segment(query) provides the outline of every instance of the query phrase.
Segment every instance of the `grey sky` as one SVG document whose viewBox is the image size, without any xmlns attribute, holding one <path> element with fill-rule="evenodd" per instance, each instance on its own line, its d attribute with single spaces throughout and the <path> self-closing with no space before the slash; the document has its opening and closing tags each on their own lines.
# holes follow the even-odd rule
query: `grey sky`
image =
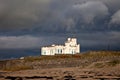
<svg viewBox="0 0 120 80">
<path fill-rule="evenodd" d="M 83 47 L 93 47 L 98 45 L 105 46 L 109 44 L 110 44 L 116 47 L 117 45 L 119 48 L 118 44 L 120 44 L 120 37 L 119 39 L 120 33 L 120 0 L 0 0 L 0 48 L 34 48 L 46 45 L 49 45 L 55 42 L 56 43 L 63 43 L 62 39 L 63 40 L 64 40 L 68 37 L 72 37 L 74 36 L 78 38 L 78 42 L 82 44 Z"/>
</svg>

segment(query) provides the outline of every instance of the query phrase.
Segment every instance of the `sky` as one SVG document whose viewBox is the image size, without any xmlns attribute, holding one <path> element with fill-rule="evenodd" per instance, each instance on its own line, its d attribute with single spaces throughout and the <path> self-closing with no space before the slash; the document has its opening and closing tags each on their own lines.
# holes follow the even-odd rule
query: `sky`
<svg viewBox="0 0 120 80">
<path fill-rule="evenodd" d="M 110 46 L 110 50 L 120 50 L 120 0 L 0 0 L 0 49 L 30 49 L 37 48 L 39 49 L 40 47 L 50 45 L 54 43 L 55 44 L 64 44 L 64 41 L 69 37 L 75 37 L 78 39 L 78 43 L 81 44 L 81 49 L 83 50 L 87 49 L 88 50 L 99 50 L 108 49 L 108 46 Z"/>
</svg>

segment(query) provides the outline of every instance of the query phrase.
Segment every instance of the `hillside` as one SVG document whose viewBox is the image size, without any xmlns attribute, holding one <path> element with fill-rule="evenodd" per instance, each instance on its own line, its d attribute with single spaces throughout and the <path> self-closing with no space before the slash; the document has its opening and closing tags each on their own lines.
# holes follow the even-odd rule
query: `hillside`
<svg viewBox="0 0 120 80">
<path fill-rule="evenodd" d="M 45 56 L 29 57 L 25 57 L 25 59 L 19 59 L 11 60 L 1 61 L 0 64 L 0 69 L 7 70 L 9 71 L 14 70 L 16 71 L 17 69 L 20 70 L 17 68 L 33 69 L 50 68 L 71 67 L 87 67 L 91 64 L 97 62 L 103 62 L 103 60 L 105 64 L 106 63 L 105 67 L 108 63 L 109 65 L 107 66 L 109 66 L 111 62 L 111 65 L 113 65 L 119 63 L 120 59 L 120 52 L 116 51 L 118 52 L 114 51 L 90 51 L 88 52 L 79 54 L 71 55 L 61 55 L 49 56 Z M 113 61 L 113 64 L 112 63 Z"/>
<path fill-rule="evenodd" d="M 84 69 L 89 71 L 91 71 L 95 70 L 96 71 L 92 73 L 100 72 L 98 73 L 102 75 L 102 73 L 106 74 L 102 76 L 109 75 L 119 77 L 120 77 L 120 51 L 88 51 L 90 52 L 80 53 L 82 54 L 68 55 L 61 55 L 49 56 L 45 56 L 29 57 L 25 57 L 25 59 L 8 60 L 6 61 L 0 61 L 0 68 L 1 72 L 7 71 L 8 74 L 8 72 L 8 71 L 17 72 L 22 71 L 22 73 L 27 72 L 24 74 L 30 73 L 26 71 L 28 71 L 29 70 L 34 72 L 34 74 L 39 73 L 38 71 L 44 70 L 42 71 L 46 70 L 46 71 L 44 75 L 48 75 L 49 74 L 45 74 L 47 73 L 47 70 L 52 70 L 54 73 L 54 69 L 58 69 L 63 72 L 65 71 L 63 70 L 68 71 L 66 74 L 68 74 L 70 69 L 72 70 L 72 72 L 77 69 L 84 72 Z M 9 73 L 9 75 L 13 75 L 13 73 Z M 59 74 L 59 71 L 58 72 L 55 74 Z M 78 74 L 77 72 L 74 73 Z M 33 75 L 36 76 L 38 75 Z M 8 75 L 7 73 L 7 77 Z M 52 76 L 52 73 L 51 74 Z"/>
</svg>

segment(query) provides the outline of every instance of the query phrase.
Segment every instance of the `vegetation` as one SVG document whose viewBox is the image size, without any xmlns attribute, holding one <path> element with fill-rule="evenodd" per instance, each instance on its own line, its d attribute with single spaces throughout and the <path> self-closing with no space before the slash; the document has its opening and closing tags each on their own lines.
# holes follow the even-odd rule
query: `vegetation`
<svg viewBox="0 0 120 80">
<path fill-rule="evenodd" d="M 91 66 L 89 65 L 94 64 L 93 67 L 100 68 L 102 68 L 106 66 L 117 66 L 115 65 L 120 64 L 120 52 L 118 51 L 119 52 L 115 51 L 90 51 L 88 52 L 79 54 L 69 55 L 62 54 L 62 55 L 46 56 L 26 57 L 23 59 L 13 60 L 9 60 L 4 62 L 0 62 L 0 69 L 2 69 L 8 71 L 16 71 L 30 69 L 34 69 L 34 67 L 37 67 L 38 68 L 42 66 L 43 64 L 43 68 L 45 65 L 47 68 L 47 66 L 49 67 L 50 65 L 54 65 L 54 64 L 58 66 L 62 65 L 63 67 L 63 65 L 66 66 Z"/>
<path fill-rule="evenodd" d="M 82 56 L 80 55 L 75 54 L 77 55 L 71 55 L 61 54 L 63 55 L 59 55 L 49 56 L 45 56 L 33 57 L 27 57 L 24 59 L 26 63 L 27 62 L 31 62 L 43 60 L 48 60 L 59 59 L 72 58 L 80 58 Z"/>
<path fill-rule="evenodd" d="M 16 65 L 12 66 L 4 67 L 3 70 L 8 71 L 16 71 L 23 70 L 32 69 L 32 67 L 27 65 L 21 65 L 17 66 Z"/>
<path fill-rule="evenodd" d="M 83 54 L 82 54 L 81 58 L 97 58 L 110 57 L 120 56 L 120 52 L 118 51 L 89 51 L 91 52 L 87 52 Z"/>
<path fill-rule="evenodd" d="M 103 68 L 105 65 L 102 63 L 95 63 L 94 67 L 99 68 Z"/>
<path fill-rule="evenodd" d="M 51 56 L 43 56 L 31 57 L 27 57 L 26 56 L 25 61 L 30 61 L 30 62 L 42 60 L 46 60 L 59 59 L 72 58 L 86 59 L 89 58 L 98 58 L 111 57 L 120 56 L 120 52 L 114 51 L 91 51 L 89 52 L 78 54 L 71 55 L 67 54 L 63 54 Z"/>
<path fill-rule="evenodd" d="M 117 66 L 115 65 L 120 64 L 120 60 L 112 60 L 106 64 L 110 65 L 108 66 Z"/>
</svg>

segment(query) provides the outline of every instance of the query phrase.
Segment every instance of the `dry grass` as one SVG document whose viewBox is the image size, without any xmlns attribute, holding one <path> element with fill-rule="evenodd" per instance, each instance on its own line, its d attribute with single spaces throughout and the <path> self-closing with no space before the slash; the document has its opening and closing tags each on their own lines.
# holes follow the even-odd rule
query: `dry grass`
<svg viewBox="0 0 120 80">
<path fill-rule="evenodd" d="M 52 60 L 56 59 L 54 60 L 59 59 L 74 58 L 80 58 L 80 55 L 70 55 L 62 54 L 60 55 L 49 56 L 45 56 L 33 57 L 27 57 L 24 59 L 26 63 L 27 62 L 31 62 L 43 60 Z"/>
<path fill-rule="evenodd" d="M 12 60 L 7 61 L 4 65 L 5 65 L 3 68 L 3 70 L 12 71 L 24 70 L 29 69 L 33 69 L 34 65 L 34 64 L 38 66 L 38 68 L 41 67 L 42 64 L 48 66 L 50 66 L 47 64 L 59 65 L 59 66 L 64 64 L 65 65 L 67 66 L 73 64 L 73 66 L 78 66 L 76 65 L 85 66 L 87 65 L 88 66 L 93 63 L 95 62 L 95 65 L 94 63 L 93 67 L 100 68 L 107 66 L 105 65 L 110 66 L 114 66 L 118 64 L 120 64 L 120 52 L 118 51 L 119 52 L 115 51 L 89 51 L 91 52 L 81 53 L 82 54 L 68 55 L 63 54 L 61 55 L 47 56 L 43 56 L 29 57 L 25 57 L 25 59 L 21 60 L 17 60 L 19 61 L 15 60 L 11 61 Z M 102 63 L 98 63 L 98 62 L 103 61 L 103 62 L 107 60 L 109 60 L 109 62 Z M 2 62 L 1 65 L 3 64 Z M 41 63 L 42 62 L 44 63 Z M 61 64 L 58 64 L 59 63 Z M 30 65 L 27 65 L 28 64 Z"/>
<path fill-rule="evenodd" d="M 115 65 L 120 64 L 120 60 L 112 60 L 107 63 L 109 67 L 110 66 L 117 66 Z"/>
<path fill-rule="evenodd" d="M 113 57 L 120 56 L 120 52 L 118 51 L 89 51 L 89 52 L 78 54 L 71 55 L 67 54 L 56 55 L 52 56 L 44 56 L 30 57 L 26 57 L 25 60 L 27 62 L 31 62 L 43 60 L 53 60 L 56 59 L 54 60 L 59 59 L 74 58 L 81 59 L 96 58 L 100 58 L 109 57 Z"/>
<path fill-rule="evenodd" d="M 2 69 L 5 71 L 14 71 L 25 70 L 32 69 L 32 67 L 27 65 L 18 65 L 20 66 L 13 65 L 15 66 L 11 66 L 5 67 Z"/>
<path fill-rule="evenodd" d="M 120 51 L 89 51 L 91 52 L 87 52 L 81 55 L 81 58 L 97 58 L 110 57 L 120 56 Z"/>
</svg>

